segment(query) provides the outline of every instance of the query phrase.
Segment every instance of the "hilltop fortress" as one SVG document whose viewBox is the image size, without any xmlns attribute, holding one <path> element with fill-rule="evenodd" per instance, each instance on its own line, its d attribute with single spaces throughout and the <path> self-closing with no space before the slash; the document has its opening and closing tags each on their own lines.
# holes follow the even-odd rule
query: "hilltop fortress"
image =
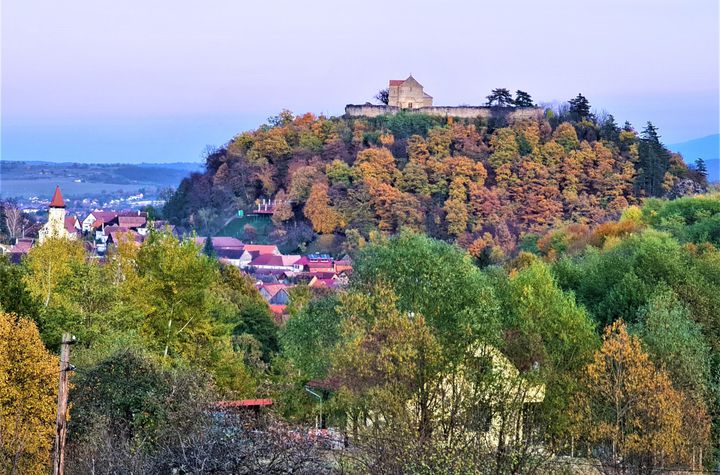
<svg viewBox="0 0 720 475">
<path fill-rule="evenodd" d="M 375 117 L 387 114 L 396 114 L 402 111 L 434 116 L 466 118 L 470 119 L 479 118 L 488 119 L 503 116 L 509 119 L 535 118 L 543 114 L 543 109 L 535 107 L 519 108 L 512 107 L 472 106 L 433 106 L 433 97 L 426 93 L 422 85 L 411 75 L 406 80 L 389 80 L 387 105 L 376 105 L 368 103 L 361 105 L 348 104 L 345 108 L 345 115 L 352 117 Z"/>
</svg>

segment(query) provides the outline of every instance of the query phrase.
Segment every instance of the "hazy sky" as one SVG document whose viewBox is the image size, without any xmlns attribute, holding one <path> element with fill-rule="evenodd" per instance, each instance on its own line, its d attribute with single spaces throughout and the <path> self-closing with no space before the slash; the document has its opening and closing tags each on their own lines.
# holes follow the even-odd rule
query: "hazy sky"
<svg viewBox="0 0 720 475">
<path fill-rule="evenodd" d="M 367 1 L 113 0 L 6 0 L 2 2 L 2 159 L 98 161 L 197 161 L 206 144 L 221 145 L 239 131 L 253 128 L 284 108 L 297 112 L 341 114 L 346 103 L 365 103 L 392 78 L 405 78 L 411 71 L 438 105 L 481 104 L 492 87 L 527 90 L 539 102 L 567 100 L 581 91 L 595 108 L 608 110 L 621 122 L 628 119 L 639 128 L 649 119 L 658 126 L 666 144 L 718 133 L 719 18 L 717 0 L 499 1 Z"/>
</svg>

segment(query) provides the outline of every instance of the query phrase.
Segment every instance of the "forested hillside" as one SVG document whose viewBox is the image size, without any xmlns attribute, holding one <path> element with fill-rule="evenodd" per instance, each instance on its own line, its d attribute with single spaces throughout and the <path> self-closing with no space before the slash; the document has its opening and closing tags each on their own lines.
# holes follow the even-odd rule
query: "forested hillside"
<svg viewBox="0 0 720 475">
<path fill-rule="evenodd" d="M 662 196 L 683 177 L 705 182 L 703 175 L 688 169 L 679 155 L 670 153 L 661 143 L 657 130 L 650 122 L 639 134 L 627 123 L 621 128 L 610 114 L 599 117 L 591 113 L 588 101 L 581 94 L 566 107 L 538 113 L 537 119 L 456 120 L 406 113 L 375 118 L 324 118 L 307 114 L 296 117 L 286 111 L 257 130 L 239 134 L 225 146 L 208 155 L 205 173 L 193 175 L 184 180 L 164 210 L 167 217 L 177 223 L 218 232 L 224 220 L 240 209 L 251 210 L 257 199 L 275 199 L 282 203 L 273 215 L 273 227 L 265 238 L 291 249 L 314 240 L 317 247 L 326 251 L 350 250 L 375 231 L 394 233 L 404 226 L 444 240 L 453 239 L 476 256 L 502 256 L 516 249 L 520 241 L 530 241 L 549 227 L 568 222 L 594 224 L 617 216 L 621 210 L 647 196 Z"/>
</svg>

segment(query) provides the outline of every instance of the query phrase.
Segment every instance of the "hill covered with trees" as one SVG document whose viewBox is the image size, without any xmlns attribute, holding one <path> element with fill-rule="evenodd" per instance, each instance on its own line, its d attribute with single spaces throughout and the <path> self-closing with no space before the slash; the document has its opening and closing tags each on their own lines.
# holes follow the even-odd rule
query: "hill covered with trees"
<svg viewBox="0 0 720 475">
<path fill-rule="evenodd" d="M 286 111 L 254 131 L 241 133 L 206 157 L 206 172 L 193 174 L 182 182 L 164 208 L 165 216 L 177 224 L 218 232 L 224 221 L 240 209 L 250 212 L 259 198 L 280 201 L 264 239 L 277 243 L 289 250 L 308 244 L 325 251 L 351 250 L 375 232 L 394 233 L 405 227 L 442 239 L 455 241 L 477 257 L 501 258 L 551 227 L 564 223 L 596 224 L 617 217 L 621 210 L 645 197 L 661 197 L 680 181 L 687 178 L 706 185 L 702 171 L 688 169 L 681 157 L 664 148 L 657 129 L 650 123 L 639 133 L 628 124 L 619 127 L 612 115 L 594 115 L 586 98 L 580 94 L 567 105 L 538 114 L 537 119 L 510 120 L 502 116 L 492 120 L 440 118 L 411 113 L 365 118 L 296 116 Z"/>
</svg>

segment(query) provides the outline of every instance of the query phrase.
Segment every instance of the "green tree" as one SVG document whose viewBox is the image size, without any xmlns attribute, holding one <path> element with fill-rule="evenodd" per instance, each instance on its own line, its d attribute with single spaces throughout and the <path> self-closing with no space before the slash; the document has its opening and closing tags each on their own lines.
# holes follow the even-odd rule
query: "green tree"
<svg viewBox="0 0 720 475">
<path fill-rule="evenodd" d="M 614 117 L 612 114 L 608 114 L 602 122 L 600 130 L 600 137 L 605 140 L 612 142 L 619 145 L 620 141 L 620 133 L 621 129 L 616 122 Z"/>
<path fill-rule="evenodd" d="M 24 282 L 29 291 L 44 307 L 68 305 L 69 303 L 62 295 L 61 289 L 66 280 L 72 276 L 73 269 L 83 264 L 85 257 L 84 250 L 80 242 L 59 238 L 52 238 L 46 240 L 43 244 L 33 247 L 23 263 L 27 270 L 24 276 Z"/>
<path fill-rule="evenodd" d="M 505 107 L 513 105 L 513 99 L 511 94 L 509 90 L 505 88 L 496 88 L 491 91 L 491 94 L 486 97 L 488 106 L 494 106 Z"/>
<path fill-rule="evenodd" d="M 666 178 L 666 174 L 669 170 L 671 154 L 660 141 L 657 129 L 651 122 L 648 122 L 646 127 L 642 132 L 638 148 L 637 178 L 636 187 L 647 196 L 657 197 L 662 195 L 665 191 L 663 186 Z"/>
<path fill-rule="evenodd" d="M 180 241 L 171 234 L 156 233 L 151 231 L 137 254 L 137 271 L 139 278 L 134 284 L 138 286 L 129 290 L 134 296 L 143 295 L 143 305 L 146 315 L 140 329 L 150 347 L 160 351 L 164 357 L 189 357 L 200 361 L 209 356 L 206 351 L 213 344 L 213 337 L 223 333 L 227 334 L 228 330 L 212 317 L 210 287 L 218 278 L 217 264 L 203 254 L 199 254 L 195 244 L 191 239 Z"/>
<path fill-rule="evenodd" d="M 304 375 L 308 379 L 320 379 L 325 377 L 337 345 L 340 340 L 340 331 L 342 320 L 336 309 L 339 302 L 336 296 L 329 296 L 323 299 L 310 301 L 296 314 L 291 317 L 280 332 L 280 340 L 284 353 Z"/>
<path fill-rule="evenodd" d="M 592 119 L 592 116 L 590 112 L 590 105 L 588 100 L 582 94 L 578 94 L 575 98 L 568 101 L 569 105 L 569 112 L 572 120 L 576 122 L 580 122 L 585 119 Z"/>
<path fill-rule="evenodd" d="M 6 256 L 0 256 L 0 311 L 4 311 L 32 319 L 37 321 L 40 310 L 39 302 L 32 296 L 29 290 L 26 286 L 24 276 L 26 269 L 24 266 L 15 265 L 9 262 Z"/>
<path fill-rule="evenodd" d="M 360 252 L 355 264 L 353 279 L 355 288 L 361 289 L 374 286 L 378 281 L 386 282 L 398 298 L 398 307 L 402 312 L 424 315 L 430 327 L 434 328 L 442 342 L 454 342 L 452 346 L 462 352 L 469 342 L 478 340 L 495 341 L 499 334 L 498 304 L 492 288 L 488 280 L 473 264 L 470 256 L 455 246 L 415 233 L 404 231 L 382 243 L 368 245 Z"/>
<path fill-rule="evenodd" d="M 325 171 L 328 178 L 333 185 L 338 184 L 342 184 L 346 186 L 350 185 L 354 175 L 350 166 L 346 162 L 336 159 L 326 165 Z"/>
<path fill-rule="evenodd" d="M 700 326 L 692 320 L 690 310 L 677 297 L 673 291 L 666 288 L 655 292 L 646 305 L 639 310 L 639 322 L 636 326 L 636 330 L 648 352 L 656 363 L 667 369 L 675 388 L 688 392 L 696 393 L 704 397 L 708 395 L 710 380 L 710 348 L 705 339 Z"/>
<path fill-rule="evenodd" d="M 430 188 L 427 174 L 424 168 L 417 159 L 411 159 L 407 164 L 402 171 L 402 174 L 399 180 L 398 186 L 402 191 L 414 193 L 426 196 L 430 194 Z"/>
<path fill-rule="evenodd" d="M 242 306 L 239 310 L 239 315 L 240 321 L 234 329 L 233 333 L 236 337 L 246 334 L 250 335 L 256 339 L 259 343 L 263 361 L 269 363 L 272 357 L 278 350 L 277 326 L 273 320 L 267 305 L 262 301 Z"/>
<path fill-rule="evenodd" d="M 513 104 L 517 107 L 536 107 L 529 93 L 521 90 L 517 90 L 515 98 Z"/>
<path fill-rule="evenodd" d="M 502 303 L 502 312 L 504 316 L 505 352 L 518 368 L 527 371 L 534 370 L 546 385 L 546 396 L 542 404 L 541 416 L 546 422 L 545 427 L 556 437 L 566 432 L 571 424 L 567 409 L 578 388 L 577 382 L 583 367 L 591 361 L 593 353 L 599 344 L 595 331 L 594 324 L 583 308 L 577 305 L 572 294 L 563 292 L 556 283 L 547 265 L 537 260 L 532 260 L 528 266 L 515 273 L 504 283 L 500 280 L 498 290 Z"/>
<path fill-rule="evenodd" d="M 210 258 L 215 258 L 216 254 L 211 236 L 207 236 L 204 241 L 203 250 L 202 249 L 203 254 Z"/>
<path fill-rule="evenodd" d="M 702 158 L 697 158 L 694 163 L 694 170 L 698 175 L 700 179 L 701 184 L 707 187 L 708 179 L 707 181 L 708 175 L 708 171 L 707 166 L 705 162 Z"/>
</svg>

